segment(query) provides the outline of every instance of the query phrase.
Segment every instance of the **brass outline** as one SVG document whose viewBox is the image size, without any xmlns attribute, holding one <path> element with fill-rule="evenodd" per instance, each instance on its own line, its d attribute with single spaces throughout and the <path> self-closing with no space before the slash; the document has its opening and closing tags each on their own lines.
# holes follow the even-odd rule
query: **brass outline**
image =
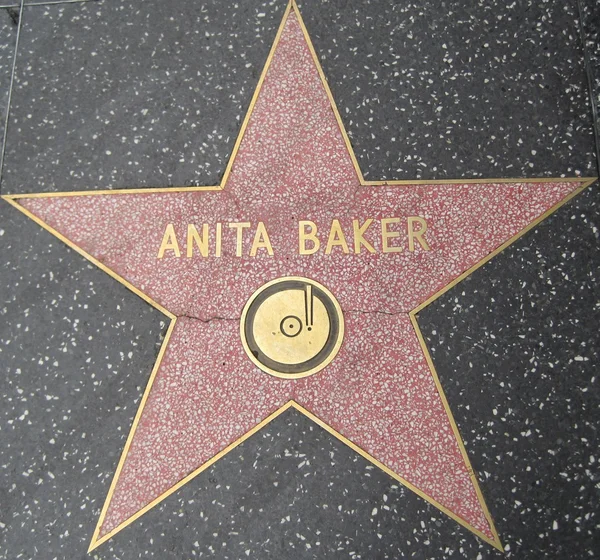
<svg viewBox="0 0 600 560">
<path fill-rule="evenodd" d="M 444 393 L 432 360 L 418 325 L 417 314 L 423 309 L 510 245 L 586 188 L 596 181 L 598 177 L 509 178 L 421 180 L 399 180 L 365 181 L 331 92 L 295 0 L 289 0 L 269 54 L 267 58 L 220 184 L 215 186 L 113 189 L 41 193 L 24 193 L 0 195 L 5 200 L 24 214 L 151 305 L 166 315 L 171 321 L 133 422 L 88 549 L 88 554 L 217 461 L 286 410 L 292 407 L 312 420 L 355 451 L 487 543 L 501 551 L 504 550 L 467 455 L 462 439 Z M 175 315 L 23 207 L 17 200 L 23 198 L 39 198 L 134 194 L 151 194 L 173 192 L 222 191 L 225 187 L 246 129 L 288 16 L 293 9 L 308 45 L 358 177 L 361 186 L 431 185 L 450 184 L 494 184 L 509 183 L 513 184 L 561 182 L 580 183 L 578 188 L 515 235 L 424 302 L 408 313 L 439 393 L 478 496 L 480 504 L 489 523 L 494 539 L 490 538 L 404 479 L 293 400 L 287 402 L 237 440 L 232 443 L 100 539 L 99 532 L 141 415 L 177 320 Z"/>
<path fill-rule="evenodd" d="M 240 337 L 244 350 L 249 358 L 258 368 L 272 376 L 283 379 L 298 379 L 310 376 L 320 371 L 333 361 L 337 355 L 342 345 L 345 331 L 343 313 L 338 301 L 332 293 L 324 286 L 318 282 L 310 278 L 295 276 L 284 276 L 268 282 L 255 290 L 246 303 L 243 309 L 240 321 Z M 246 318 L 249 309 L 256 296 L 269 287 L 288 280 L 297 280 L 317 286 L 321 290 L 330 298 L 339 317 L 339 330 L 337 339 L 334 347 L 328 357 L 318 365 L 302 373 L 294 373 L 288 374 L 279 372 L 266 366 L 256 359 L 249 347 L 246 339 L 244 330 Z"/>
</svg>

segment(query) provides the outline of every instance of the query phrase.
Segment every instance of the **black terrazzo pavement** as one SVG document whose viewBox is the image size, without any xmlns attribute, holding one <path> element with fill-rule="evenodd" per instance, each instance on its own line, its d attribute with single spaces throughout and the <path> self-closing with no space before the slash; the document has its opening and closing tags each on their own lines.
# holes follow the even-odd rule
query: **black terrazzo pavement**
<svg viewBox="0 0 600 560">
<path fill-rule="evenodd" d="M 600 391 L 598 373 L 600 350 L 598 327 L 600 316 L 600 192 L 596 184 L 573 201 L 420 314 L 419 321 L 450 404 L 500 534 L 515 558 L 600 558 L 600 478 L 599 459 Z"/>
<path fill-rule="evenodd" d="M 580 0 L 582 16 L 581 20 L 582 24 L 581 28 L 585 43 L 588 74 L 595 123 L 598 166 L 600 169 L 600 4 L 595 0 Z"/>
<path fill-rule="evenodd" d="M 459 0 L 449 1 L 389 2 L 370 0 L 349 3 L 336 1 L 302 0 L 301 7 L 366 179 L 393 179 L 479 177 L 525 177 L 595 175 L 594 150 L 586 75 L 578 23 L 577 1 L 478 2 Z"/>
<path fill-rule="evenodd" d="M 67 2 L 70 3 L 77 3 L 96 2 L 100 0 L 49 0 L 45 3 L 44 0 L 24 0 L 23 4 L 32 6 L 52 4 L 63 3 Z M 0 2 L 0 8 L 4 9 L 11 8 L 20 8 L 21 4 L 20 0 L 14 0 L 12 1 L 4 1 Z"/>
<path fill-rule="evenodd" d="M 599 259 L 600 201 L 597 184 L 420 314 L 420 323 L 507 553 L 498 553 L 294 411 L 287 412 L 92 554 L 99 559 L 167 558 L 458 558 L 598 558 L 599 455 L 598 324 L 600 317 Z M 538 176 L 596 174 L 590 110 L 575 5 L 570 2 L 476 3 L 423 5 L 305 1 L 301 8 L 366 175 L 371 179 L 464 176 Z M 221 3 L 109 1 L 25 9 L 8 138 L 3 193 L 218 182 L 281 16 L 283 3 L 246 2 L 236 10 Z M 0 558 L 88 558 L 86 550 L 138 402 L 166 329 L 162 315 L 0 200 Z M 445 43 L 449 54 L 479 48 L 479 56 L 453 81 L 459 63 L 439 60 Z M 431 109 L 441 96 L 452 99 L 438 115 Z M 592 37 L 598 25 L 587 15 L 586 32 Z M 444 132 L 453 119 L 450 143 Z M 516 51 L 517 62 L 503 60 Z"/>
<path fill-rule="evenodd" d="M 218 185 L 283 13 L 285 3 L 244 2 L 235 10 L 226 2 L 107 0 L 99 2 L 26 8 L 21 37 L 3 182 L 3 192 L 26 192 L 189 185 Z"/>
<path fill-rule="evenodd" d="M 469 532 L 409 491 L 298 412 L 290 410 L 216 464 L 143 518 L 140 523 L 121 532 L 104 548 L 99 549 L 98 558 L 142 558 L 305 559 L 337 558 L 390 559 L 403 557 L 440 558 L 440 551 L 449 558 L 476 557 L 480 553 L 489 554 L 489 546 L 474 539 Z M 496 551 L 487 557 L 500 558 L 501 554 Z"/>
<path fill-rule="evenodd" d="M 1 9 L 0 12 L 0 150 L 2 150 L 2 145 L 4 140 L 5 122 L 6 107 L 8 99 L 14 56 L 14 52 L 19 14 L 18 10 L 12 9 Z"/>
<path fill-rule="evenodd" d="M 0 305 L 0 455 L 0 558 L 82 558 L 123 446 L 167 325 L 162 315 L 12 207 L 0 199 L 0 256 L 3 284 Z"/>
<path fill-rule="evenodd" d="M 574 0 L 563 2 L 482 6 L 455 2 L 440 10 L 436 2 L 421 4 L 306 2 L 300 5 L 367 179 L 586 175 L 593 174 L 595 156 L 587 86 Z M 218 183 L 281 17 L 284 2 L 246 2 L 234 11 L 225 3 L 107 0 L 103 2 L 27 8 L 22 34 L 3 184 L 4 192 L 21 192 Z"/>
</svg>

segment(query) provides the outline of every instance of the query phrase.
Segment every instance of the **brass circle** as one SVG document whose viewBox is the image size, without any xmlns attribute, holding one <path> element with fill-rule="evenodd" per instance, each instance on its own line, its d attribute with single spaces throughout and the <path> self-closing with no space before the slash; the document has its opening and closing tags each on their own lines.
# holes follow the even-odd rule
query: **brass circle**
<svg viewBox="0 0 600 560">
<path fill-rule="evenodd" d="M 329 290 L 314 280 L 301 277 L 282 277 L 267 283 L 254 292 L 244 307 L 240 323 L 240 330 L 243 347 L 252 362 L 263 371 L 277 377 L 287 379 L 296 379 L 309 376 L 321 370 L 335 358 L 341 346 L 344 333 L 344 323 L 342 311 L 336 299 Z"/>
</svg>

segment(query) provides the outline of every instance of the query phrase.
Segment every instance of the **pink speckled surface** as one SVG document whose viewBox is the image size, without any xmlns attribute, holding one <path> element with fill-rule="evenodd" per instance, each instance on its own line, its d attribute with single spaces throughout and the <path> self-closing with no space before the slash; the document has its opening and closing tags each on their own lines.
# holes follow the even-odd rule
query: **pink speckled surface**
<svg viewBox="0 0 600 560">
<path fill-rule="evenodd" d="M 491 535 L 430 372 L 409 319 L 405 314 L 394 316 L 350 312 L 346 314 L 346 341 L 336 359 L 323 373 L 299 380 L 283 380 L 262 373 L 247 358 L 239 342 L 238 321 L 217 320 L 206 323 L 185 318 L 179 319 L 131 447 L 103 526 L 103 532 L 109 531 L 173 485 L 291 399 L 304 407 L 421 490 L 486 534 Z"/>
<path fill-rule="evenodd" d="M 466 185 L 361 186 L 326 94 L 294 13 L 290 15 L 224 191 L 183 192 L 20 199 L 22 205 L 180 318 L 151 391 L 99 535 L 105 535 L 292 398 L 439 503 L 491 538 L 492 534 L 407 313 L 580 186 L 570 182 Z M 335 295 L 344 311 L 347 330 L 339 356 L 316 376 L 292 381 L 273 378 L 254 367 L 241 348 L 238 320 L 245 302 L 258 287 L 275 278 L 292 275 L 309 277 L 325 285 Z M 378 219 L 399 216 L 401 230 L 408 215 L 427 219 L 429 251 L 409 251 L 404 235 L 397 241 L 402 253 L 382 253 Z M 185 232 L 188 224 L 210 224 L 211 255 L 185 258 Z M 320 253 L 298 255 L 298 220 L 313 220 L 322 232 Z M 369 217 L 376 221 L 366 236 L 377 252 L 352 252 L 352 219 L 363 222 Z M 338 218 L 349 239 L 350 255 L 335 247 L 329 256 L 323 253 L 331 220 Z M 156 256 L 166 227 L 171 222 L 179 237 L 182 255 L 179 259 L 169 252 L 160 260 Z M 264 250 L 248 257 L 257 222 L 264 221 L 274 250 L 272 257 Z M 226 226 L 228 222 L 252 222 L 251 232 L 244 237 L 244 257 L 235 256 L 235 231 Z M 223 223 L 222 256 L 214 256 L 214 226 Z"/>
</svg>

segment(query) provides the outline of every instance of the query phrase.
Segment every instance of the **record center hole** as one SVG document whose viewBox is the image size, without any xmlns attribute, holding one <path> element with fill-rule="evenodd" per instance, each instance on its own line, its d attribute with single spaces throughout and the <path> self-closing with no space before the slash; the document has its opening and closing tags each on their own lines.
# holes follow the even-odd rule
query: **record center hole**
<svg viewBox="0 0 600 560">
<path fill-rule="evenodd" d="M 284 317 L 281 321 L 280 326 L 280 332 L 285 336 L 289 338 L 293 338 L 297 336 L 302 332 L 303 326 L 301 320 L 297 316 L 292 315 Z"/>
</svg>

